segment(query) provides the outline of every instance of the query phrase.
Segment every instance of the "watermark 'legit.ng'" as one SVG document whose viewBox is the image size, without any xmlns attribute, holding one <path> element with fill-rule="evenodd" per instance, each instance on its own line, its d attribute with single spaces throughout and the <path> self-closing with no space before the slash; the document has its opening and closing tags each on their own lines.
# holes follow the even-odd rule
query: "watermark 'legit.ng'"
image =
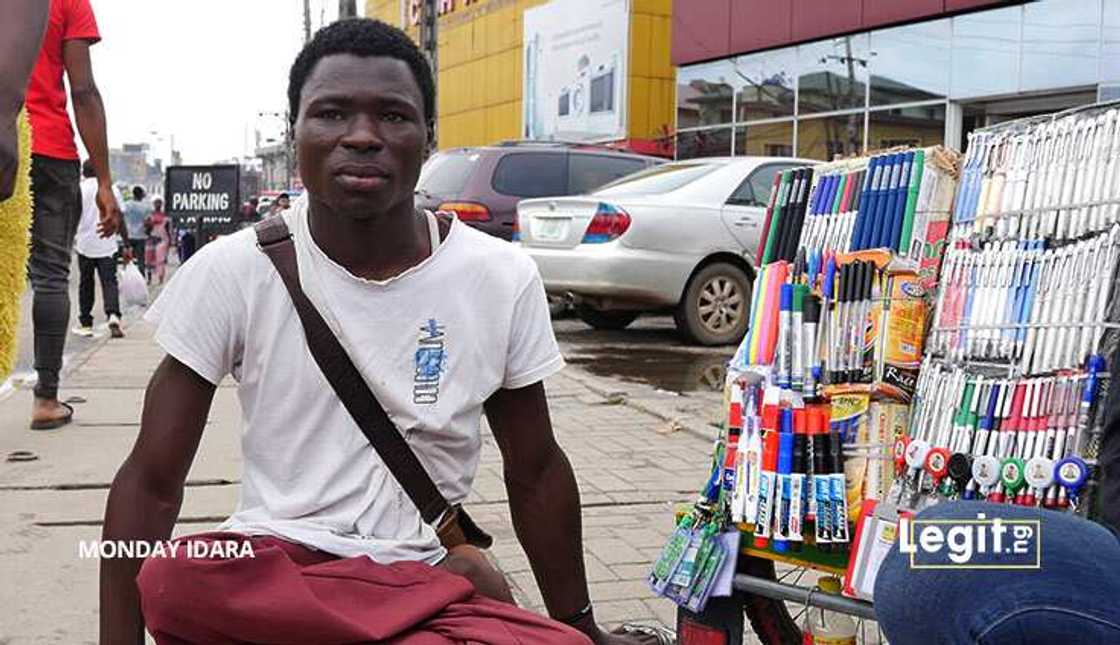
<svg viewBox="0 0 1120 645">
<path fill-rule="evenodd" d="M 1009 569 L 1039 569 L 1041 565 L 1040 520 L 988 518 L 980 512 L 975 519 L 932 519 L 928 520 L 901 518 L 899 526 L 899 546 L 901 553 L 909 555 L 911 567 L 917 569 L 962 568 Z"/>
</svg>

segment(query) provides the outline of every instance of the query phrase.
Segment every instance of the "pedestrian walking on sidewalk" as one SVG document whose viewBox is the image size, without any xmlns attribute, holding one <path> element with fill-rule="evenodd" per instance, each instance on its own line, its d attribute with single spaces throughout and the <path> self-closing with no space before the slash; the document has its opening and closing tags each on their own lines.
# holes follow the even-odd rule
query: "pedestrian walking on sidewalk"
<svg viewBox="0 0 1120 645">
<path fill-rule="evenodd" d="M 28 272 L 33 290 L 34 364 L 38 376 L 31 418 L 32 430 L 54 429 L 70 422 L 74 409 L 58 400 L 59 378 L 70 316 L 69 273 L 75 234 L 82 212 L 79 159 L 67 106 L 64 78 L 68 81 L 73 111 L 84 146 L 89 153 L 97 183 L 95 199 L 99 210 L 98 232 L 106 237 L 117 231 L 121 213 L 112 189 L 104 108 L 92 69 L 89 47 L 101 39 L 89 0 L 51 0 L 47 26 L 39 56 L 28 87 L 26 104 L 32 128 L 32 189 L 33 199 L 32 244 Z"/>
<path fill-rule="evenodd" d="M 153 202 L 153 210 L 144 226 L 147 233 L 145 252 L 146 277 L 148 284 L 162 284 L 165 277 L 165 270 L 171 239 L 170 220 L 163 211 L 163 201 L 157 197 Z"/>
<path fill-rule="evenodd" d="M 147 276 L 146 253 L 148 233 L 145 229 L 148 219 L 152 212 L 152 207 L 146 200 L 146 192 L 142 186 L 135 186 L 132 190 L 132 199 L 124 205 L 123 215 L 127 236 L 129 254 L 142 275 Z"/>
<path fill-rule="evenodd" d="M 649 643 L 642 637 L 607 634 L 598 628 L 590 602 L 582 553 L 580 499 L 571 465 L 553 436 L 543 381 L 565 365 L 551 327 L 547 299 L 535 264 L 523 251 L 444 216 L 415 211 L 412 197 L 434 124 L 434 83 L 425 57 L 400 29 L 369 19 L 351 19 L 326 26 L 304 47 L 290 70 L 288 95 L 305 194 L 280 215 L 204 246 L 175 275 L 145 317 L 157 326 L 155 338 L 168 354 L 151 379 L 136 445 L 113 481 L 106 510 L 104 540 L 164 540 L 176 523 L 185 483 L 217 386 L 229 374 L 236 382 L 243 411 L 244 483 L 236 512 L 215 532 L 186 540 L 225 546 L 217 557 L 179 555 L 146 560 L 102 560 L 101 643 L 134 642 L 144 624 L 158 642 L 353 643 Z M 553 620 L 516 607 L 504 578 L 478 549 L 487 539 L 461 512 L 479 465 L 483 411 L 501 452 L 513 523 Z"/>
<path fill-rule="evenodd" d="M 101 286 L 104 309 L 110 334 L 114 339 L 123 337 L 117 277 L 117 257 L 120 240 L 116 234 L 108 238 L 101 237 L 97 230 L 99 211 L 96 203 L 97 181 L 92 163 L 87 159 L 82 166 L 83 179 L 80 185 L 83 209 L 75 240 L 75 248 L 78 255 L 79 277 L 79 305 L 78 326 L 72 331 L 81 336 L 93 336 L 93 319 L 92 312 L 95 300 L 94 273 L 98 278 Z M 122 199 L 114 186 L 114 194 L 119 203 Z"/>
</svg>

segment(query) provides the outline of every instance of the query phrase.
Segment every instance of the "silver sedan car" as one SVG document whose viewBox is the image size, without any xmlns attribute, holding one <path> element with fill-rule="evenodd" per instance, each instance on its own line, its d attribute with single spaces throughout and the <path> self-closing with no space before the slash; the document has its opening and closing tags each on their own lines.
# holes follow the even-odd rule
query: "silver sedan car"
<svg viewBox="0 0 1120 645">
<path fill-rule="evenodd" d="M 815 162 L 808 160 L 769 157 L 697 158 L 661 165 L 621 178 L 589 194 L 575 197 L 527 199 L 518 204 L 518 240 L 537 263 L 548 294 L 572 299 L 580 318 L 595 328 L 624 329 L 642 312 L 672 311 L 679 331 L 692 341 L 706 346 L 739 343 L 747 329 L 756 251 L 775 173 Z"/>
</svg>

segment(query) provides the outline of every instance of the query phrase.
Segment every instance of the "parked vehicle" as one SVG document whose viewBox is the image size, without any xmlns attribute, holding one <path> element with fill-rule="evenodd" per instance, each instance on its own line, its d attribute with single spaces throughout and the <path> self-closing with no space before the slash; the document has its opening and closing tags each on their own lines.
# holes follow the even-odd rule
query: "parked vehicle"
<svg viewBox="0 0 1120 645">
<path fill-rule="evenodd" d="M 791 158 L 735 157 L 695 159 L 664 164 L 620 179 L 584 196 L 523 200 L 518 207 L 521 244 L 537 262 L 548 294 L 572 298 L 579 316 L 591 326 L 603 329 L 624 329 L 642 312 L 671 311 L 681 334 L 703 346 L 738 343 L 747 330 L 756 250 L 775 172 L 815 162 Z"/>
<path fill-rule="evenodd" d="M 449 149 L 437 153 L 425 163 L 416 187 L 416 206 L 422 209 L 454 211 L 462 222 L 495 236 L 511 241 L 516 234 L 516 203 L 525 198 L 584 194 L 614 180 L 663 162 L 659 158 L 626 153 L 595 145 L 518 141 L 491 146 Z"/>
</svg>

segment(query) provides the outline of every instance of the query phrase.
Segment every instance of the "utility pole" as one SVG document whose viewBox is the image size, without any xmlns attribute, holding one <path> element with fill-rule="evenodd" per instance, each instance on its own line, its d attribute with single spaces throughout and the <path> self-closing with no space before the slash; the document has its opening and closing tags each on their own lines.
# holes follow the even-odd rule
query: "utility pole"
<svg viewBox="0 0 1120 645">
<path fill-rule="evenodd" d="M 339 0 L 339 20 L 357 17 L 357 13 L 356 0 Z"/>
<path fill-rule="evenodd" d="M 305 44 L 310 41 L 311 35 L 311 23 L 310 4 L 310 0 L 303 0 L 304 35 L 304 40 Z"/>
<path fill-rule="evenodd" d="M 421 14 L 420 13 L 419 33 L 420 49 L 426 55 L 433 77 L 436 81 L 435 87 L 438 94 L 438 13 L 436 5 L 437 0 L 420 0 Z M 430 151 L 436 149 L 438 136 L 438 122 L 432 132 L 432 138 L 429 142 Z"/>
</svg>

